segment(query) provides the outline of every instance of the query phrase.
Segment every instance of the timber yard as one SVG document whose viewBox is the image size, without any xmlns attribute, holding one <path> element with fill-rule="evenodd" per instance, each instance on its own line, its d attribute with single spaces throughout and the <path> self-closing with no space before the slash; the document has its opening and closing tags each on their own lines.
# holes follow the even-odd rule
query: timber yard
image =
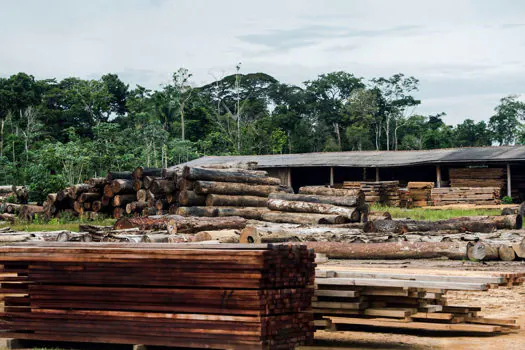
<svg viewBox="0 0 525 350">
<path fill-rule="evenodd" d="M 50 194 L 41 205 L 27 202 L 27 188 L 16 186 L 0 186 L 0 196 L 12 199 L 2 204 L 0 236 L 0 335 L 9 349 L 53 348 L 80 349 L 152 349 L 164 347 L 235 349 L 520 349 L 524 341 L 525 232 L 522 219 L 525 209 L 525 145 L 388 152 L 374 151 L 252 156 L 205 157 L 166 168 L 137 167 L 134 171 L 111 172 Z M 38 231 L 20 229 L 20 224 L 66 217 L 81 219 L 76 228 Z"/>
</svg>

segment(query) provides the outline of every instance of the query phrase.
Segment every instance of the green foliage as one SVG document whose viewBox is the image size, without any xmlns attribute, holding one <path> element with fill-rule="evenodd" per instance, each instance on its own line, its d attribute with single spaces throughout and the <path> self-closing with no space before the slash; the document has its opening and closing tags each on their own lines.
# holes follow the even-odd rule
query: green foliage
<svg viewBox="0 0 525 350">
<path fill-rule="evenodd" d="M 477 216 L 500 215 L 502 210 L 494 209 L 441 209 L 437 207 L 433 209 L 431 208 L 420 208 L 406 209 L 395 207 L 388 207 L 377 205 L 373 205 L 372 208 L 373 211 L 383 212 L 387 211 L 391 214 L 393 218 L 408 218 L 416 220 L 432 220 L 430 221 L 444 220 L 457 217 L 470 216 Z"/>
<path fill-rule="evenodd" d="M 508 196 L 504 196 L 502 199 L 502 204 L 513 204 L 513 200 L 512 197 Z"/>
</svg>

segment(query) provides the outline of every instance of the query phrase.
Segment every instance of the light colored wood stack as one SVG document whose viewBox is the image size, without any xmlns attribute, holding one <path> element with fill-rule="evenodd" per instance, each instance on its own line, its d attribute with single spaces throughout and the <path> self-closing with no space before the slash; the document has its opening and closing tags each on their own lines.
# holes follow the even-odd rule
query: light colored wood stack
<svg viewBox="0 0 525 350">
<path fill-rule="evenodd" d="M 447 302 L 446 294 L 448 290 L 467 291 L 484 291 L 502 285 L 508 286 L 511 274 L 497 273 L 433 274 L 435 273 L 411 271 L 395 272 L 391 270 L 355 269 L 351 271 L 316 270 L 316 287 L 313 308 L 316 326 L 322 329 L 343 330 L 349 327 L 366 326 L 400 329 L 410 329 L 495 334 L 519 329 L 515 319 L 493 319 L 480 316 L 481 307 L 453 306 Z M 512 285 L 522 283 L 522 274 L 515 274 L 520 275 Z"/>
<path fill-rule="evenodd" d="M 506 180 L 505 178 L 506 174 L 506 170 L 502 168 L 449 168 L 450 187 L 496 187 L 500 189 L 504 188 Z"/>
<path fill-rule="evenodd" d="M 407 188 L 400 188 L 399 190 L 400 206 L 401 208 L 405 208 L 408 209 L 413 207 L 412 201 L 413 201 Z"/>
<path fill-rule="evenodd" d="M 434 182 L 409 182 L 407 186 L 408 191 L 409 195 L 412 199 L 412 207 L 424 207 L 432 205 L 432 190 L 434 187 Z"/>
<path fill-rule="evenodd" d="M 399 181 L 380 181 L 378 182 L 361 182 L 361 189 L 365 194 L 366 198 L 366 202 L 370 205 L 377 203 L 386 206 L 399 207 L 400 203 L 399 192 Z"/>
<path fill-rule="evenodd" d="M 436 188 L 432 189 L 431 193 L 433 205 L 438 206 L 453 204 L 479 204 L 483 205 L 500 204 L 500 188 L 494 187 L 450 187 L 446 188 Z"/>
</svg>

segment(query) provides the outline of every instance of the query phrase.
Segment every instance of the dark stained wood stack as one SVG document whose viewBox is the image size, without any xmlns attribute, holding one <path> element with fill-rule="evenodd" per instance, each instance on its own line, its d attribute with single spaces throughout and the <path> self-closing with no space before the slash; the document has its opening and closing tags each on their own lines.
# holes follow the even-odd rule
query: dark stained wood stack
<svg viewBox="0 0 525 350">
<path fill-rule="evenodd" d="M 269 194 L 274 192 L 283 193 L 289 193 L 293 192 L 289 186 L 283 186 L 278 178 L 269 177 L 266 171 L 237 168 L 228 168 L 224 169 L 192 167 L 185 167 L 182 172 L 182 177 L 178 183 L 180 191 L 178 200 L 179 206 L 176 212 L 178 215 L 213 217 L 239 216 L 244 218 L 261 220 L 264 214 L 268 212 L 267 201 Z"/>
<path fill-rule="evenodd" d="M 377 182 L 361 182 L 361 190 L 365 192 L 366 199 L 367 203 L 371 205 L 376 203 L 382 205 L 395 207 L 399 207 L 400 203 L 398 189 L 399 191 L 399 181 L 379 181 Z"/>
<path fill-rule="evenodd" d="M 311 342 L 313 337 L 313 317 L 311 311 L 315 264 L 313 251 L 299 245 L 165 245 L 159 244 L 61 243 L 29 244 L 0 247 L 0 262 L 2 269 L 0 293 L 6 305 L 0 316 L 0 336 L 8 338 L 84 342 L 94 342 L 225 349 L 291 349 Z"/>
<path fill-rule="evenodd" d="M 434 182 L 408 182 L 407 188 L 410 196 L 412 200 L 412 207 L 424 207 L 432 205 L 432 190 L 434 187 Z"/>
<path fill-rule="evenodd" d="M 503 168 L 449 168 L 450 187 L 495 187 L 501 190 L 504 188 L 506 181 L 506 170 Z"/>
<path fill-rule="evenodd" d="M 451 204 L 476 204 L 485 205 L 500 204 L 500 188 L 496 187 L 450 187 L 446 188 L 435 188 L 431 190 L 432 201 L 434 206 L 441 206 Z"/>
<path fill-rule="evenodd" d="M 313 306 L 316 327 L 337 330 L 344 330 L 353 327 L 365 326 L 387 328 L 399 330 L 409 329 L 494 334 L 502 333 L 519 328 L 515 319 L 493 319 L 479 316 L 482 307 L 464 306 L 451 306 L 447 301 L 446 294 L 448 290 L 463 291 L 485 291 L 500 285 L 505 286 L 520 285 L 524 274 L 486 273 L 460 273 L 436 274 L 427 272 L 407 271 L 399 272 L 388 270 L 361 269 L 354 271 L 316 271 L 316 288 Z"/>
</svg>

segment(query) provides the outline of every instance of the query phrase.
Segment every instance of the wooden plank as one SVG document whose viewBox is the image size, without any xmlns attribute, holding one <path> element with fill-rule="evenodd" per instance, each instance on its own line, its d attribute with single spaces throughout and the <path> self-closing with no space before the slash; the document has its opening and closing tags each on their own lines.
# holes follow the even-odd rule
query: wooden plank
<svg viewBox="0 0 525 350">
<path fill-rule="evenodd" d="M 391 317 L 396 318 L 401 318 L 408 317 L 418 312 L 417 308 L 368 308 L 364 310 L 364 315 L 369 316 Z"/>
<path fill-rule="evenodd" d="M 477 290 L 479 291 L 488 290 L 488 285 L 483 283 L 471 283 L 449 282 L 418 281 L 384 279 L 362 278 L 327 278 L 316 281 L 318 285 L 340 285 L 367 286 L 390 287 L 397 287 L 430 288 L 441 288 L 451 290 Z"/>
</svg>

